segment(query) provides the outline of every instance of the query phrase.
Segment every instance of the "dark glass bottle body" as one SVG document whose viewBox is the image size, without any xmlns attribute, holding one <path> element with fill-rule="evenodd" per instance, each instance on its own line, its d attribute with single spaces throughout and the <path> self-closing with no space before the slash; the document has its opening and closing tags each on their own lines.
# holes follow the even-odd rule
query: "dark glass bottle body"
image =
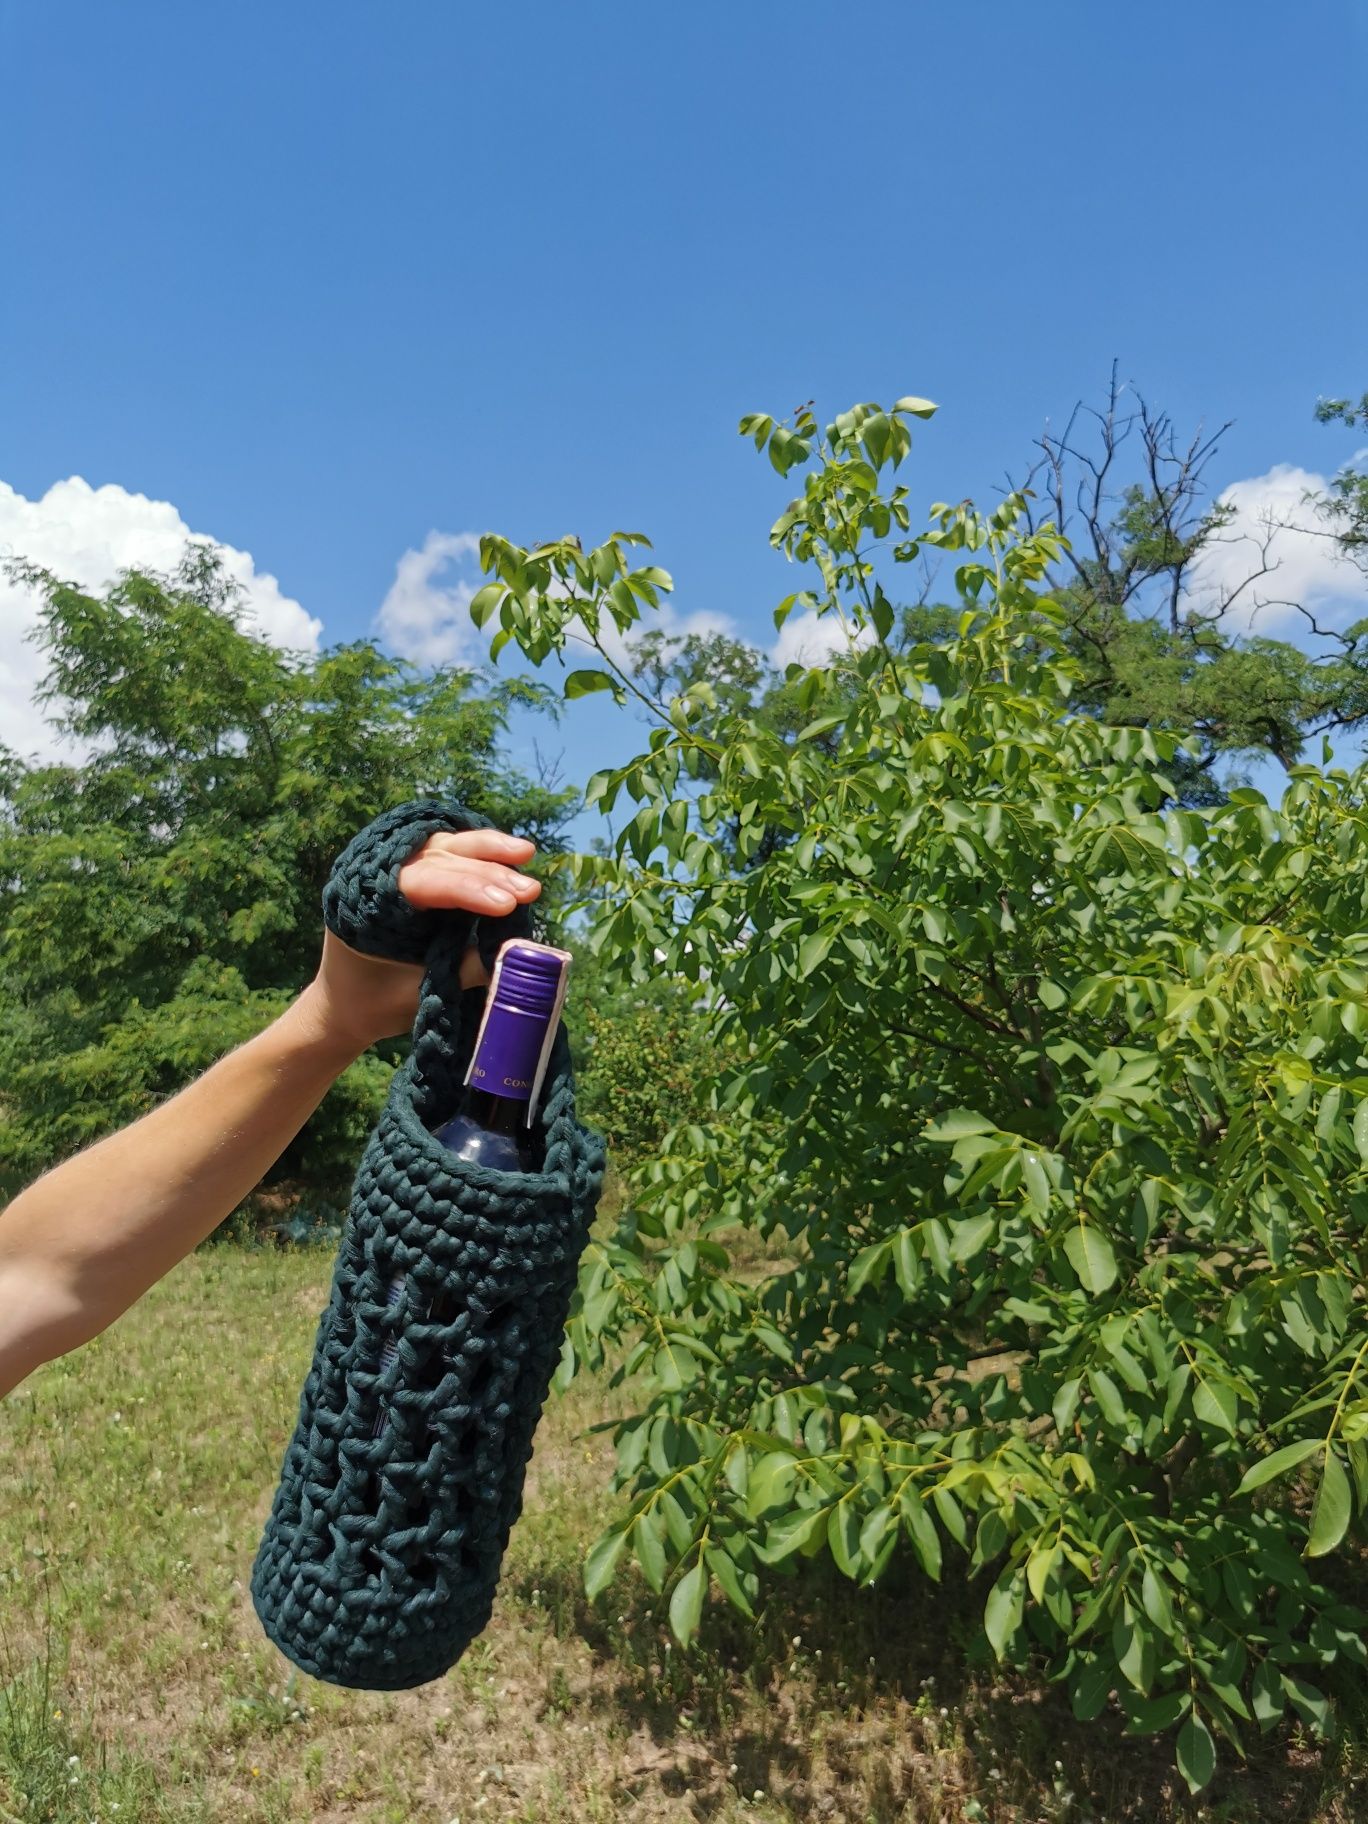
<svg viewBox="0 0 1368 1824">
<path fill-rule="evenodd" d="M 460 1112 L 434 1131 L 434 1137 L 457 1156 L 470 1162 L 504 1171 L 535 1171 L 539 1165 L 539 1150 L 532 1130 L 527 1125 L 527 1103 L 480 1090 L 467 1090 Z"/>
</svg>

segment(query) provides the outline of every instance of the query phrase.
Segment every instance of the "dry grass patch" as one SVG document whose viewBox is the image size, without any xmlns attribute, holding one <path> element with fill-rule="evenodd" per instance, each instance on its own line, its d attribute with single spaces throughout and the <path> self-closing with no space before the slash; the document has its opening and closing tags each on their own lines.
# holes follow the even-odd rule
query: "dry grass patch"
<svg viewBox="0 0 1368 1824">
<path fill-rule="evenodd" d="M 1125 1742 L 1109 1723 L 1081 1729 L 1058 1699 L 969 1661 L 978 1589 L 941 1594 L 894 1572 L 880 1591 L 857 1591 L 828 1569 L 776 1581 L 758 1624 L 714 1606 L 700 1648 L 685 1655 L 668 1638 L 658 1600 L 633 1576 L 592 1606 L 581 1590 L 582 1553 L 611 1510 L 612 1447 L 586 1427 L 631 1405 L 629 1393 L 585 1378 L 547 1410 L 492 1625 L 447 1678 L 413 1693 L 344 1693 L 295 1674 L 262 1636 L 245 1587 L 329 1281 L 326 1255 L 219 1247 L 199 1251 L 106 1338 L 42 1372 L 0 1407 L 0 1673 L 11 1682 L 0 1706 L 0 1815 L 27 1824 L 129 1823 L 396 1824 L 682 1824 L 884 1824 L 1177 1819 L 1191 1812 L 1174 1787 L 1167 1745 Z M 1228 1778 L 1204 1803 L 1210 1820 L 1359 1819 L 1357 1748 L 1317 1750 L 1293 1737 L 1265 1747 L 1259 1766 Z"/>
</svg>

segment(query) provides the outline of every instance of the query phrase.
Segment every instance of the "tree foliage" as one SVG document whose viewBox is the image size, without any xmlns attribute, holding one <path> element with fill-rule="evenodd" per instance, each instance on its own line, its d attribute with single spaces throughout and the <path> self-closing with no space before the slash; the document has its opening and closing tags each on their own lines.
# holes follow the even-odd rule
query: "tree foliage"
<svg viewBox="0 0 1368 1824">
<path fill-rule="evenodd" d="M 1180 802 L 1192 806 L 1218 804 L 1229 782 L 1244 783 L 1250 763 L 1269 757 L 1286 766 L 1302 757 L 1321 735 L 1358 730 L 1368 718 L 1367 622 L 1324 626 L 1307 604 L 1285 599 L 1281 575 L 1290 548 L 1301 539 L 1329 541 L 1345 561 L 1346 594 L 1352 593 L 1368 546 L 1368 481 L 1349 464 L 1336 475 L 1326 496 L 1308 496 L 1303 514 L 1239 519 L 1209 482 L 1228 425 L 1182 435 L 1170 416 L 1120 381 L 1116 367 L 1101 405 L 1077 404 L 1060 430 L 1045 429 L 1024 482 L 1027 525 L 1045 520 L 1067 536 L 1046 580 L 1061 617 L 1043 636 L 1078 662 L 1070 704 L 1115 725 L 1178 731 L 1186 742 L 1167 765 Z M 791 688 L 758 651 L 720 632 L 674 637 L 652 628 L 631 641 L 631 673 L 658 706 L 702 677 L 713 684 L 718 710 L 734 709 L 743 692 L 764 724 L 796 731 L 802 717 Z M 962 605 L 937 599 L 945 580 L 936 565 L 924 563 L 919 597 L 903 600 L 892 644 L 951 640 Z M 1368 421 L 1361 403 L 1328 399 L 1316 408 L 1319 421 L 1356 427 Z M 1301 640 L 1272 637 L 1267 619 L 1291 615 L 1302 632 Z"/>
<path fill-rule="evenodd" d="M 268 1021 L 313 973 L 320 939 L 319 893 L 333 859 L 358 828 L 385 807 L 421 792 L 441 791 L 554 849 L 570 800 L 508 773 L 499 748 L 509 700 L 466 675 L 420 673 L 364 641 L 311 655 L 281 653 L 246 625 L 236 592 L 210 553 L 194 546 L 174 579 L 130 571 L 103 595 L 90 595 L 35 567 L 12 566 L 43 598 L 37 636 L 48 661 L 43 700 L 85 757 L 70 764 L 32 764 L 0 748 L 0 946 L 4 1018 L 0 1025 L 0 1172 L 14 1182 L 141 1113 Z M 382 1093 L 390 1065 L 375 1055 L 356 1065 L 279 1170 L 339 1195 Z"/>
<path fill-rule="evenodd" d="M 681 1124 L 707 1116 L 709 1084 L 718 1067 L 716 1048 L 700 1015 L 700 995 L 686 983 L 658 974 L 643 982 L 621 982 L 590 952 L 578 956 L 572 979 L 576 985 L 571 1024 L 577 1074 L 577 1099 L 582 1117 L 604 1135 L 613 1165 L 620 1172 L 657 1155 L 667 1133 Z"/>
<path fill-rule="evenodd" d="M 701 678 L 661 702 L 647 748 L 591 783 L 592 799 L 627 811 L 613 855 L 579 861 L 603 958 L 637 981 L 662 970 L 699 985 L 726 1053 L 707 1116 L 675 1128 L 645 1167 L 616 1236 L 588 1253 L 561 1376 L 614 1359 L 639 1400 L 615 1430 L 622 1509 L 587 1561 L 591 1594 L 634 1557 L 684 1641 L 699 1627 L 709 1585 L 748 1614 L 803 1560 L 825 1555 L 856 1585 L 877 1584 L 895 1555 L 929 1578 L 977 1578 L 986 1648 L 1064 1682 L 1084 1719 L 1116 1702 L 1134 1732 L 1173 1730 L 1177 1762 L 1194 1790 L 1212 1775 L 1218 1738 L 1235 1751 L 1288 1715 L 1324 1727 L 1328 1671 L 1368 1659 L 1340 1564 L 1368 1503 L 1368 1339 L 1363 1300 L 1368 1183 L 1366 775 L 1294 765 L 1280 804 L 1241 788 L 1218 806 L 1183 807 L 1169 772 L 1184 750 L 1177 732 L 1108 724 L 1079 693 L 1084 668 L 1065 637 L 1070 609 L 1045 591 L 1069 553 L 1018 493 L 989 513 L 938 504 L 915 535 L 897 469 L 925 400 L 781 424 L 757 414 L 741 424 L 781 473 L 804 473 L 770 540 L 810 577 L 775 613 L 810 607 L 845 631 L 830 664 L 788 674 L 803 726 L 778 730 Z M 670 583 L 638 558 L 639 536 L 615 534 L 594 550 L 487 539 L 476 617 L 540 662 L 558 652 L 575 616 L 603 657 L 568 689 L 633 690 L 602 629 L 630 631 Z M 897 576 L 922 553 L 949 554 L 963 611 L 949 641 L 900 639 Z M 740 1236 L 783 1261 L 757 1280 L 732 1265 Z"/>
<path fill-rule="evenodd" d="M 1341 467 L 1332 480 L 1329 493 L 1320 501 L 1342 555 L 1368 576 L 1368 470 L 1363 469 L 1364 452 L 1360 451 L 1355 458 Z M 1343 425 L 1346 429 L 1368 430 L 1368 391 L 1356 401 L 1346 398 L 1323 400 L 1317 404 L 1316 417 L 1320 423 Z"/>
<path fill-rule="evenodd" d="M 1308 538 L 1332 538 L 1349 557 L 1363 518 L 1350 470 L 1338 477 L 1330 501 L 1306 503 L 1313 511 L 1288 523 L 1270 514 L 1242 522 L 1210 486 L 1209 470 L 1229 425 L 1182 435 L 1169 415 L 1120 383 L 1116 368 L 1101 406 L 1077 405 L 1060 430 L 1043 433 L 1024 485 L 1040 495 L 1027 509 L 1028 523 L 1046 520 L 1066 537 L 1048 580 L 1060 612 L 1059 639 L 1077 665 L 1071 703 L 1114 724 L 1176 731 L 1192 738 L 1170 767 L 1186 803 L 1216 803 L 1221 795 L 1221 763 L 1269 756 L 1289 766 L 1322 734 L 1359 728 L 1368 717 L 1368 681 L 1360 630 L 1322 628 L 1305 603 L 1286 600 L 1280 573 L 1289 545 Z M 1300 643 L 1268 634 L 1267 619 L 1291 615 L 1305 636 Z M 1347 401 L 1328 401 L 1318 411 L 1323 422 L 1355 418 Z"/>
</svg>

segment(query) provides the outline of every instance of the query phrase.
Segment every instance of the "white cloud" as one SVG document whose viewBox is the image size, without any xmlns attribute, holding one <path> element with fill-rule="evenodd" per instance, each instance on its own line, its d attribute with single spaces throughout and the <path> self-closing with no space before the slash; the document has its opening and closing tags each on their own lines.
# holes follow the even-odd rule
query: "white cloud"
<svg viewBox="0 0 1368 1824">
<path fill-rule="evenodd" d="M 810 667 L 823 666 L 835 653 L 848 651 L 849 635 L 839 618 L 834 613 L 819 617 L 812 609 L 792 614 L 785 620 L 768 655 L 772 664 L 781 671 L 791 663 L 801 663 Z M 866 644 L 874 637 L 872 630 L 866 629 L 857 639 L 857 644 Z"/>
<path fill-rule="evenodd" d="M 170 502 L 154 500 L 112 484 L 94 488 L 78 476 L 54 484 L 40 499 L 30 500 L 0 481 L 0 556 L 26 559 L 83 588 L 99 591 L 128 566 L 164 572 L 177 568 L 188 541 L 205 537 L 193 532 Z M 41 656 L 26 637 L 36 623 L 38 595 L 0 573 L 0 740 L 23 754 L 49 758 L 67 752 L 33 700 L 43 670 Z M 323 624 L 282 592 L 275 576 L 258 571 L 251 554 L 211 539 L 229 575 L 241 585 L 247 619 L 275 645 L 316 650 Z"/>
<path fill-rule="evenodd" d="M 424 665 L 469 665 L 478 663 L 484 654 L 484 642 L 468 616 L 468 606 L 480 583 L 477 563 L 479 535 L 471 532 L 445 533 L 430 531 L 420 550 L 408 549 L 398 561 L 394 580 L 375 619 L 377 631 L 402 655 Z"/>
<path fill-rule="evenodd" d="M 1235 482 L 1220 497 L 1235 512 L 1231 522 L 1196 559 L 1184 603 L 1199 613 L 1210 613 L 1227 601 L 1232 604 L 1225 623 L 1229 628 L 1294 638 L 1310 632 L 1305 619 L 1295 611 L 1298 603 L 1315 613 L 1322 625 L 1341 625 L 1368 609 L 1368 579 L 1338 554 L 1329 523 L 1305 497 L 1326 492 L 1327 477 L 1290 464 L 1277 464 L 1265 474 Z"/>
</svg>

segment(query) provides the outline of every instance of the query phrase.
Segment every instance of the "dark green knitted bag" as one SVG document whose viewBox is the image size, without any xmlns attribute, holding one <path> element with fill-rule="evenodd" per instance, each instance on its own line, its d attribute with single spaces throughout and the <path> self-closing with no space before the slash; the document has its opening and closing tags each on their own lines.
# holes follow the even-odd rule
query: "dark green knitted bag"
<svg viewBox="0 0 1368 1824">
<path fill-rule="evenodd" d="M 577 1270 L 601 1187 L 604 1147 L 576 1118 L 573 1076 L 564 1028 L 557 1032 L 536 1121 L 545 1147 L 544 1168 L 536 1174 L 500 1172 L 461 1161 L 428 1131 L 457 1108 L 485 997 L 459 990 L 459 963 L 473 932 L 488 963 L 504 939 L 530 931 L 525 910 L 498 921 L 413 910 L 397 890 L 398 870 L 430 834 L 488 826 L 448 802 L 424 800 L 390 811 L 362 830 L 339 859 L 323 893 L 328 927 L 354 948 L 427 967 L 410 1055 L 392 1081 L 385 1109 L 360 1161 L 326 1310 L 252 1578 L 252 1598 L 267 1635 L 305 1672 L 339 1685 L 378 1689 L 412 1687 L 443 1675 L 488 1623 L 510 1529 L 519 1516 L 532 1440 L 559 1353 Z M 383 1347 L 397 1335 L 398 1357 L 381 1373 Z M 387 1289 L 401 1275 L 404 1292 L 391 1308 Z M 442 1317 L 429 1315 L 440 1291 Z"/>
</svg>

